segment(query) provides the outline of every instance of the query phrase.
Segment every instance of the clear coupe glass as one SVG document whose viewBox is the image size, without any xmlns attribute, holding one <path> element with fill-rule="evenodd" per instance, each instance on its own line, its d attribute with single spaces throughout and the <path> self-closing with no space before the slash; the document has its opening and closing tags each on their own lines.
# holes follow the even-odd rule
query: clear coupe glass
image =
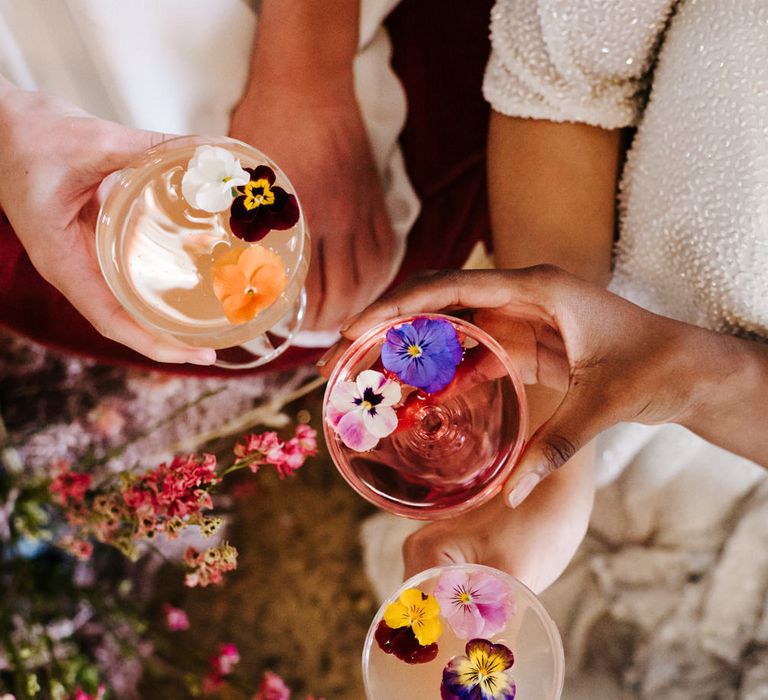
<svg viewBox="0 0 768 700">
<path fill-rule="evenodd" d="M 255 244 L 233 234 L 229 208 L 219 212 L 197 208 L 182 192 L 182 182 L 201 146 L 228 152 L 230 161 L 252 172 L 263 166 L 274 174 L 270 192 L 296 193 L 284 173 L 267 156 L 247 144 L 229 138 L 192 136 L 172 139 L 143 153 L 130 168 L 122 170 L 101 206 L 96 233 L 98 259 L 107 284 L 127 311 L 144 326 L 173 336 L 190 345 L 217 348 L 217 365 L 236 369 L 264 365 L 285 350 L 301 324 L 305 305 L 304 285 L 309 261 L 309 237 L 303 214 L 287 229 L 270 231 Z M 270 262 L 279 257 L 283 270 L 278 293 L 250 318 L 228 312 L 222 301 L 233 294 L 232 272 L 241 262 L 240 254 L 255 245 L 267 250 Z M 258 295 L 260 289 L 245 289 L 245 294 Z M 231 187 L 232 199 L 244 190 Z M 241 307 L 247 306 L 248 298 L 242 295 Z M 272 201 L 262 196 L 257 203 Z M 300 211 L 297 199 L 293 205 Z"/>
<path fill-rule="evenodd" d="M 564 682 L 564 655 L 560 635 L 553 621 L 536 596 L 518 580 L 499 570 L 475 564 L 456 564 L 429 569 L 406 581 L 380 608 L 369 629 L 361 657 L 367 700 L 463 700 L 467 698 L 488 700 L 559 700 Z M 429 634 L 428 643 L 434 638 L 435 619 L 439 620 L 441 632 L 432 646 L 418 644 L 407 625 L 393 629 L 387 624 L 418 623 L 422 614 L 422 634 Z M 418 608 L 419 597 L 424 601 Z"/>
<path fill-rule="evenodd" d="M 439 314 L 421 314 L 392 320 L 371 329 L 348 349 L 328 381 L 323 409 L 325 435 L 331 457 L 345 479 L 362 496 L 379 507 L 402 516 L 420 519 L 449 517 L 481 505 L 497 494 L 520 456 L 527 436 L 528 415 L 523 384 L 501 346 L 481 329 L 461 319 Z M 404 350 L 405 360 L 430 362 L 430 352 L 438 363 L 456 362 L 455 374 L 446 386 L 430 391 L 410 385 L 384 366 L 385 346 L 393 332 L 413 336 L 415 344 Z M 374 419 L 394 409 L 396 427 L 373 444 L 356 442 L 345 433 L 343 406 L 338 397 L 352 392 L 352 401 L 365 406 L 366 390 L 373 402 L 382 402 L 369 409 Z M 443 324 L 450 324 L 459 342 L 453 360 L 442 352 L 446 341 L 452 341 L 450 328 Z M 387 398 L 380 398 L 376 388 L 368 390 L 360 383 L 384 376 L 379 381 Z M 425 335 L 423 356 L 417 336 L 420 331 Z M 359 398 L 354 398 L 355 382 L 361 386 Z"/>
</svg>

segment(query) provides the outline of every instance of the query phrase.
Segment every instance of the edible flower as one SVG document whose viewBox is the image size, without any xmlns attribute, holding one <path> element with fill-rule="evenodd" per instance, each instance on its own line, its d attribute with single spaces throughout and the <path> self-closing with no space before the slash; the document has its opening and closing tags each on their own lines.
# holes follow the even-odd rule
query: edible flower
<svg viewBox="0 0 768 700">
<path fill-rule="evenodd" d="M 381 354 L 384 367 L 395 374 L 405 383 L 431 393 L 439 391 L 447 386 L 454 378 L 457 365 L 462 361 L 463 353 L 456 328 L 449 321 L 442 319 L 431 319 L 420 317 L 409 323 L 388 330 Z"/>
<path fill-rule="evenodd" d="M 365 370 L 358 375 L 356 381 L 344 381 L 336 383 L 329 397 L 329 409 L 326 418 L 346 446 L 355 451 L 368 451 L 377 445 L 380 439 L 392 433 L 397 426 L 397 415 L 392 406 L 400 400 L 401 390 L 398 383 L 389 379 L 383 374 L 374 370 Z"/>
<path fill-rule="evenodd" d="M 385 653 L 390 654 L 411 665 L 430 662 L 436 658 L 438 651 L 438 644 L 434 643 L 424 646 L 419 643 L 411 627 L 403 627 L 392 630 L 383 619 L 377 627 L 374 637 L 379 647 Z"/>
<path fill-rule="evenodd" d="M 507 585 L 495 576 L 484 573 L 467 573 L 463 571 L 446 571 L 439 579 L 433 594 L 439 603 L 445 617 L 456 636 L 462 639 L 470 639 L 478 637 L 489 637 L 501 631 L 515 612 L 515 602 Z"/>
<path fill-rule="evenodd" d="M 242 251 L 234 250 L 224 256 L 213 269 L 213 289 L 216 296 L 222 304 L 224 313 L 231 323 L 244 323 L 254 318 L 257 313 L 269 307 L 284 290 L 287 285 L 287 278 L 284 265 L 280 256 L 263 246 L 253 245 Z"/>
<path fill-rule="evenodd" d="M 230 208 L 237 192 L 236 187 L 246 185 L 250 178 L 249 173 L 241 167 L 239 160 L 234 157 L 230 151 L 220 147 L 203 145 L 198 147 L 188 165 L 182 179 L 182 195 L 195 208 L 210 212 L 221 212 Z"/>
<path fill-rule="evenodd" d="M 259 241 L 271 230 L 285 230 L 295 225 L 299 218 L 300 211 L 297 199 L 282 188 L 274 185 L 276 178 L 274 171 L 265 164 L 252 169 L 247 167 L 248 180 L 237 187 L 238 194 L 231 206 L 230 229 L 234 235 L 249 242 Z"/>
<path fill-rule="evenodd" d="M 425 646 L 436 642 L 442 633 L 442 625 L 440 619 L 440 607 L 436 599 L 432 596 L 414 588 L 410 588 L 402 592 L 397 600 L 385 608 L 384 621 L 392 630 L 407 627 L 411 629 L 420 645 Z"/>
<path fill-rule="evenodd" d="M 516 693 L 516 685 L 512 677 L 511 668 L 514 662 L 514 654 L 503 644 L 494 644 L 485 639 L 472 639 L 467 644 L 465 650 L 466 655 L 452 658 L 444 668 L 441 687 L 441 700 L 513 700 Z"/>
</svg>

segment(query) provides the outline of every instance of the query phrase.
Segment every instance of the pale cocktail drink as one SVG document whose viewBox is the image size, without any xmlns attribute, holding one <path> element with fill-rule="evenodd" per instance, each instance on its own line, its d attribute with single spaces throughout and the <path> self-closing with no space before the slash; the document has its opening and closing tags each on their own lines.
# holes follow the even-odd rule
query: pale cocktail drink
<svg viewBox="0 0 768 700">
<path fill-rule="evenodd" d="M 186 137 L 169 141 L 145 153 L 132 168 L 122 171 L 102 206 L 97 233 L 97 250 L 106 281 L 126 309 L 144 325 L 170 334 L 188 344 L 219 349 L 228 348 L 261 338 L 271 329 L 284 337 L 293 332 L 308 265 L 308 239 L 303 216 L 298 215 L 298 201 L 292 201 L 298 219 L 287 228 L 271 230 L 252 242 L 233 234 L 233 210 L 206 211 L 198 203 L 211 207 L 203 196 L 192 202 L 185 195 L 184 178 L 200 149 L 209 148 L 214 158 L 226 151 L 233 172 L 244 174 L 239 180 L 224 173 L 221 178 L 224 202 L 249 199 L 251 209 L 246 214 L 274 207 L 274 192 L 293 193 L 293 189 L 279 168 L 259 151 L 232 139 Z M 279 286 L 270 286 L 270 295 L 248 318 L 246 298 L 232 300 L 232 294 L 250 293 L 255 297 L 263 291 L 245 279 L 243 290 L 238 290 L 231 271 L 235 272 L 242 253 L 257 245 L 263 258 L 282 267 Z M 256 168 L 267 168 L 275 178 L 260 188 L 256 200 L 252 193 L 254 183 L 242 184 Z M 228 178 L 235 184 L 227 189 Z M 200 191 L 186 187 L 187 193 Z"/>
</svg>

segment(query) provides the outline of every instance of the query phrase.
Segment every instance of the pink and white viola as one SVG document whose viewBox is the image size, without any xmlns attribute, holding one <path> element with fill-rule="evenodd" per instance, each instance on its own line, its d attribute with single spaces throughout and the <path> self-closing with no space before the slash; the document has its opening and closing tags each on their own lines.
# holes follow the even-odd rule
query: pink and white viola
<svg viewBox="0 0 768 700">
<path fill-rule="evenodd" d="M 397 428 L 398 418 L 393 406 L 398 403 L 401 397 L 401 387 L 397 382 L 390 380 L 383 374 L 374 370 L 365 370 L 358 375 L 355 381 L 347 381 L 336 383 L 330 395 L 326 419 L 348 448 L 361 452 L 371 450 L 377 445 L 380 439 L 392 433 Z"/>
</svg>

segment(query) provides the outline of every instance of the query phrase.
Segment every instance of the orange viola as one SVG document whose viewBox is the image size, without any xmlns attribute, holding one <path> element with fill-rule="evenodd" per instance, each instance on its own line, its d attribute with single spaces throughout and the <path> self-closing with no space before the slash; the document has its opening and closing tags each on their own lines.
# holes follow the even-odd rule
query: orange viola
<svg viewBox="0 0 768 700">
<path fill-rule="evenodd" d="M 279 255 L 261 245 L 252 245 L 241 252 L 235 251 L 225 255 L 213 271 L 213 289 L 216 296 L 221 302 L 226 316 L 232 323 L 244 323 L 254 318 L 256 314 L 270 306 L 283 291 L 287 285 L 287 278 L 283 262 Z"/>
</svg>

